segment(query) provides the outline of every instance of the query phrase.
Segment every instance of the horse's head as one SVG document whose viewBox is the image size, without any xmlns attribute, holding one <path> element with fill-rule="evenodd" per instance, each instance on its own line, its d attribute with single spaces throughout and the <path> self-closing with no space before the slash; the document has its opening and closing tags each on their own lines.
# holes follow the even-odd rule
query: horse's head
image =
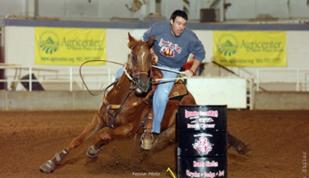
<svg viewBox="0 0 309 178">
<path fill-rule="evenodd" d="M 152 55 L 150 51 L 150 49 L 154 41 L 154 38 L 152 38 L 147 41 L 137 40 L 130 35 L 130 33 L 128 34 L 129 40 L 128 46 L 131 50 L 131 52 L 128 63 L 128 68 L 132 76 L 135 88 L 135 94 L 140 96 L 141 95 L 145 95 L 149 91 L 151 87 L 151 83 L 152 73 L 151 74 L 152 67 L 151 58 L 152 60 Z"/>
</svg>

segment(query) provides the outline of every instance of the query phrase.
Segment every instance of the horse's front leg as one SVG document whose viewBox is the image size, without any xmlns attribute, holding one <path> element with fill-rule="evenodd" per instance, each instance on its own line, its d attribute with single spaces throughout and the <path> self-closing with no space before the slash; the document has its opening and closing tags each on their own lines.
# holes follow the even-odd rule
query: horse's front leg
<svg viewBox="0 0 309 178">
<path fill-rule="evenodd" d="M 88 157 L 92 159 L 97 157 L 98 154 L 102 147 L 103 146 L 109 143 L 114 139 L 118 137 L 126 137 L 132 134 L 133 134 L 134 128 L 135 128 L 133 123 L 129 123 L 115 128 L 105 128 L 99 132 L 97 136 L 94 144 L 88 148 L 87 153 L 86 153 Z"/>
<path fill-rule="evenodd" d="M 52 158 L 44 163 L 40 166 L 40 171 L 45 173 L 49 173 L 53 172 L 56 168 L 58 166 L 62 163 L 65 158 L 72 150 L 80 145 L 88 138 L 93 134 L 103 127 L 103 126 L 102 122 L 98 113 L 96 114 L 95 114 L 91 122 L 91 123 L 88 124 L 78 136 L 74 138 L 73 139 L 68 146 L 61 151 L 56 153 Z"/>
</svg>

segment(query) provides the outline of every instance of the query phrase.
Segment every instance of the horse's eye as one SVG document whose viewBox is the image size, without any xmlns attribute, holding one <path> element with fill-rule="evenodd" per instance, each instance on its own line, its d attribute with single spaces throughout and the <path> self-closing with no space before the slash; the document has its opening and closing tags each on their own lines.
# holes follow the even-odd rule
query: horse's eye
<svg viewBox="0 0 309 178">
<path fill-rule="evenodd" d="M 132 62 L 136 62 L 137 60 L 137 56 L 136 55 L 132 53 L 131 56 Z"/>
</svg>

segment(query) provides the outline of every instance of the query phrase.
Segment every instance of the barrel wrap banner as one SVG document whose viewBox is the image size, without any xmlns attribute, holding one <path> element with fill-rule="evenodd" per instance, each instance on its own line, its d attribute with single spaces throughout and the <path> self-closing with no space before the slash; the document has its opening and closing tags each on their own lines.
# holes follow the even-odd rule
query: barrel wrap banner
<svg viewBox="0 0 309 178">
<path fill-rule="evenodd" d="M 85 61 L 90 60 L 105 60 L 106 52 L 106 33 L 105 29 L 98 29 L 76 28 L 61 28 L 39 27 L 35 27 L 35 64 L 52 65 L 79 65 Z M 94 63 L 93 65 L 103 64 L 101 63 Z"/>
<path fill-rule="evenodd" d="M 213 36 L 213 48 L 214 60 L 218 63 L 226 66 L 249 67 L 283 67 L 287 65 L 286 58 L 286 32 L 280 31 L 214 31 Z"/>
<path fill-rule="evenodd" d="M 218 178 L 227 178 L 227 126 L 227 109 L 226 105 L 182 105 L 178 107 L 176 128 L 177 140 L 177 176 L 183 178 L 203 178 L 207 177 Z"/>
</svg>

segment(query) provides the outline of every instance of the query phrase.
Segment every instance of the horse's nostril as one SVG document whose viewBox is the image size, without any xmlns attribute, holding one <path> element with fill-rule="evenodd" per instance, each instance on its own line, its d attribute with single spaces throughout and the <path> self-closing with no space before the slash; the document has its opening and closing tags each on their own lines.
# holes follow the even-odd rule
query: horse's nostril
<svg viewBox="0 0 309 178">
<path fill-rule="evenodd" d="M 136 93 L 142 93 L 142 90 L 140 88 L 136 88 L 135 92 L 136 90 Z"/>
<path fill-rule="evenodd" d="M 143 96 L 148 93 L 150 88 L 151 88 L 150 78 L 146 76 L 138 76 L 140 77 L 136 78 L 135 83 L 135 94 L 139 96 Z"/>
<path fill-rule="evenodd" d="M 145 94 L 146 93 L 141 90 L 143 89 L 137 88 L 135 89 L 135 93 L 137 96 L 141 96 Z"/>
</svg>

